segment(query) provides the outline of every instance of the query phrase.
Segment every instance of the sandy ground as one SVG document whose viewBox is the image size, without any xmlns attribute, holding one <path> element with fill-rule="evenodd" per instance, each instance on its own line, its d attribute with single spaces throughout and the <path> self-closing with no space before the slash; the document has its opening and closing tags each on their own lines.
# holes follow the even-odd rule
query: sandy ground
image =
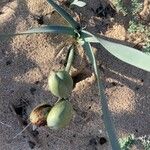
<svg viewBox="0 0 150 150">
<path fill-rule="evenodd" d="M 79 75 L 75 77 L 76 84 L 71 97 L 71 101 L 76 112 L 76 114 L 69 127 L 58 131 L 51 130 L 46 127 L 42 127 L 33 132 L 31 128 L 20 135 L 13 139 L 22 129 L 15 114 L 10 108 L 10 104 L 13 104 L 16 110 L 24 120 L 23 125 L 29 123 L 28 117 L 32 109 L 39 104 L 44 103 L 54 104 L 57 99 L 48 91 L 47 82 L 47 76 L 52 69 L 61 65 L 61 62 L 55 60 L 59 47 L 67 37 L 41 34 L 39 35 L 32 35 L 18 36 L 11 39 L 7 39 L 0 43 L 0 123 L 0 150 L 28 150 L 32 149 L 39 150 L 105 150 L 111 150 L 110 144 L 104 127 L 97 88 L 92 71 L 89 65 L 86 66 Z M 150 135 L 150 129 L 150 73 L 141 70 L 124 63 L 112 56 L 97 45 L 93 45 L 97 50 L 96 55 L 99 65 L 103 70 L 104 82 L 106 86 L 106 93 L 108 96 L 108 100 L 109 108 L 112 114 L 117 133 L 119 138 L 127 136 L 129 134 L 134 134 L 137 136 Z M 44 0 L 39 0 L 35 1 L 29 0 L 0 0 L 0 32 L 13 33 L 20 31 L 24 31 L 32 27 L 38 26 L 41 24 L 56 23 L 67 24 L 56 13 L 52 13 L 53 11 L 52 7 Z M 101 34 L 124 41 L 126 38 L 126 27 L 124 19 L 120 16 L 110 17 L 103 19 L 96 17 L 95 11 L 100 4 L 107 5 L 103 0 L 103 2 L 95 0 L 87 0 L 87 6 L 81 9 L 77 8 L 75 10 L 81 13 L 81 24 L 93 33 Z M 43 16 L 43 20 L 37 20 L 37 16 Z M 135 150 L 142 150 L 142 148 L 135 148 Z M 129 45 L 133 45 L 131 42 Z"/>
</svg>

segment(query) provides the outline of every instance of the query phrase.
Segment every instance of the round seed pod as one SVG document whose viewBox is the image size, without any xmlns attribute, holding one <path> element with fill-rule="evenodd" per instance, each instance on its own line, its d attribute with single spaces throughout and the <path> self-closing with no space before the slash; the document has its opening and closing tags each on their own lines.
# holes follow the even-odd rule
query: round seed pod
<svg viewBox="0 0 150 150">
<path fill-rule="evenodd" d="M 30 120 L 33 125 L 39 126 L 43 126 L 47 124 L 46 119 L 48 114 L 51 109 L 51 106 L 47 104 L 43 104 L 39 105 L 33 109 L 30 115 Z"/>
<path fill-rule="evenodd" d="M 53 94 L 58 97 L 63 98 L 65 98 L 69 96 L 70 95 L 73 88 L 73 81 L 71 77 L 68 72 L 64 70 L 65 71 L 60 71 L 56 72 L 52 71 L 48 78 L 48 83 L 49 89 L 52 93 Z"/>
<path fill-rule="evenodd" d="M 54 105 L 49 113 L 47 117 L 47 123 L 48 127 L 50 127 L 52 129 L 58 129 L 66 127 L 70 122 L 73 116 L 73 108 L 71 104 L 68 100 L 63 100 L 65 99 L 61 100 Z"/>
</svg>

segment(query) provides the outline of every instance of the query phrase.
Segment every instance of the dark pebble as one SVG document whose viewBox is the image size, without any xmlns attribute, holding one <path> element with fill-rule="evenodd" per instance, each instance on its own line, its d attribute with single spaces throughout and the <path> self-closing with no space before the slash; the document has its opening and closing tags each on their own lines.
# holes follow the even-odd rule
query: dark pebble
<svg viewBox="0 0 150 150">
<path fill-rule="evenodd" d="M 40 83 L 40 81 L 36 81 L 35 83 L 36 85 Z"/>
<path fill-rule="evenodd" d="M 76 134 L 74 134 L 73 136 L 75 139 L 76 135 Z"/>
<path fill-rule="evenodd" d="M 102 137 L 101 137 L 99 141 L 100 144 L 102 145 L 106 143 L 107 142 L 106 138 Z"/>
<path fill-rule="evenodd" d="M 89 145 L 97 145 L 97 140 L 95 138 L 91 138 L 89 142 Z"/>
<path fill-rule="evenodd" d="M 15 109 L 16 113 L 20 116 L 22 116 L 23 108 L 24 107 L 19 106 L 21 107 L 15 107 Z"/>
<path fill-rule="evenodd" d="M 34 149 L 34 148 L 36 144 L 33 142 L 32 141 L 28 141 L 29 145 L 30 148 L 33 149 Z"/>
<path fill-rule="evenodd" d="M 32 87 L 30 89 L 31 94 L 34 95 L 36 91 L 36 88 Z"/>
<path fill-rule="evenodd" d="M 39 132 L 36 130 L 32 130 L 32 134 L 35 138 L 36 137 L 39 135 Z"/>
<path fill-rule="evenodd" d="M 9 64 L 10 66 L 12 62 L 13 61 L 10 60 L 6 61 L 6 63 L 7 67 Z"/>
<path fill-rule="evenodd" d="M 26 126 L 28 125 L 28 122 L 26 120 L 22 120 L 23 125 Z"/>
<path fill-rule="evenodd" d="M 140 88 L 138 87 L 134 87 L 136 88 L 134 89 L 138 91 Z"/>
<path fill-rule="evenodd" d="M 49 135 L 48 133 L 46 137 L 47 137 L 48 139 Z"/>
<path fill-rule="evenodd" d="M 87 116 L 87 112 L 82 112 L 81 115 L 82 118 L 86 118 Z"/>
<path fill-rule="evenodd" d="M 91 106 L 89 106 L 89 109 L 91 109 Z"/>
<path fill-rule="evenodd" d="M 115 82 L 110 83 L 114 86 L 117 86 L 117 83 Z"/>
<path fill-rule="evenodd" d="M 36 15 L 32 17 L 34 17 L 34 18 L 38 23 L 39 24 L 41 25 L 44 24 L 43 17 L 42 15 Z"/>
</svg>

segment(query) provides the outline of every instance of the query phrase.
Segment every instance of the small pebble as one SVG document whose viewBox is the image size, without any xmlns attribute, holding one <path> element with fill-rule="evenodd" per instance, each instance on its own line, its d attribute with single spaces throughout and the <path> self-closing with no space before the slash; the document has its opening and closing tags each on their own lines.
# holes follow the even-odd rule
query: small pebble
<svg viewBox="0 0 150 150">
<path fill-rule="evenodd" d="M 91 138 L 89 142 L 89 145 L 97 145 L 97 142 L 95 138 Z"/>
<path fill-rule="evenodd" d="M 106 143 L 107 142 L 106 138 L 102 137 L 101 137 L 99 141 L 100 144 L 102 145 Z"/>
<path fill-rule="evenodd" d="M 30 89 L 31 94 L 34 95 L 36 91 L 36 88 L 32 87 Z"/>
<path fill-rule="evenodd" d="M 33 142 L 32 141 L 28 141 L 29 145 L 30 148 L 33 149 L 34 149 L 34 148 L 36 144 Z"/>
<path fill-rule="evenodd" d="M 11 65 L 12 61 L 11 63 L 11 60 L 8 60 L 6 63 L 6 65 Z"/>
</svg>

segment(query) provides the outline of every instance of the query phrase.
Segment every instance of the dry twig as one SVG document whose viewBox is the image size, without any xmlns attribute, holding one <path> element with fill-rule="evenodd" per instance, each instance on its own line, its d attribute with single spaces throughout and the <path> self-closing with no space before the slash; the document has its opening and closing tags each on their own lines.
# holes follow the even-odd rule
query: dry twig
<svg viewBox="0 0 150 150">
<path fill-rule="evenodd" d="M 16 137 L 24 132 L 25 132 L 26 137 L 28 141 L 31 141 L 36 144 L 36 146 L 40 147 L 38 146 L 40 146 L 39 139 L 36 137 L 31 133 L 31 129 L 28 128 L 30 124 L 29 124 L 25 127 L 24 128 L 23 121 L 20 116 L 16 113 L 14 105 L 11 103 L 10 106 L 10 108 L 15 117 L 18 121 L 18 124 L 20 128 L 22 131 L 20 132 L 14 137 L 13 138 L 12 140 L 16 138 Z"/>
</svg>

